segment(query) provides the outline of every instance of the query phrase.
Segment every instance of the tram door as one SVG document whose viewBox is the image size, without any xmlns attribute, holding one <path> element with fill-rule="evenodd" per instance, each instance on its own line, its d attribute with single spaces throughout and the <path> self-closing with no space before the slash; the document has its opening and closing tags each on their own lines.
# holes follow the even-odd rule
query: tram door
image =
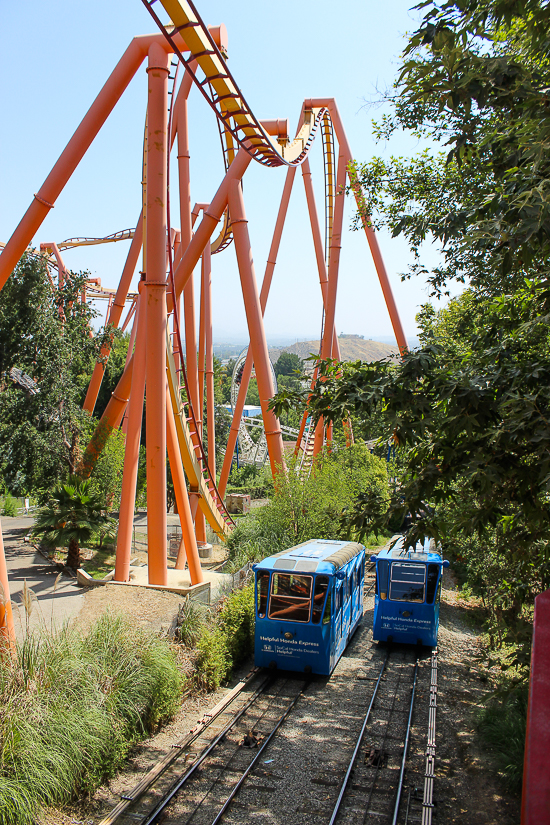
<svg viewBox="0 0 550 825">
<path fill-rule="evenodd" d="M 342 644 L 342 626 L 343 604 L 345 581 L 337 578 L 335 582 L 335 611 L 334 628 L 335 648 L 336 656 L 339 655 Z"/>
</svg>

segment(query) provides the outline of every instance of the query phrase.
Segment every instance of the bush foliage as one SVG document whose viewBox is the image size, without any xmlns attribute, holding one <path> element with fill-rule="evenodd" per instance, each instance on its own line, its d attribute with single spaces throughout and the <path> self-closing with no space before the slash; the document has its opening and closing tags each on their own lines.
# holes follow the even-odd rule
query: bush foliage
<svg viewBox="0 0 550 825">
<path fill-rule="evenodd" d="M 202 625 L 197 645 L 197 657 L 195 661 L 195 681 L 200 688 L 206 690 L 214 690 L 229 677 L 233 669 L 252 653 L 254 644 L 254 583 L 252 582 L 235 591 L 223 600 L 217 613 L 209 623 Z"/>
<path fill-rule="evenodd" d="M 326 452 L 319 457 L 309 477 L 299 476 L 292 466 L 286 477 L 279 478 L 270 502 L 240 522 L 229 538 L 228 545 L 233 569 L 238 569 L 249 561 L 254 561 L 312 538 L 329 539 L 356 539 L 358 534 L 346 523 L 344 515 L 353 505 L 359 495 L 368 495 L 373 509 L 385 513 L 389 502 L 389 488 L 385 461 L 371 454 L 363 444 L 356 444 L 331 453 Z"/>
</svg>

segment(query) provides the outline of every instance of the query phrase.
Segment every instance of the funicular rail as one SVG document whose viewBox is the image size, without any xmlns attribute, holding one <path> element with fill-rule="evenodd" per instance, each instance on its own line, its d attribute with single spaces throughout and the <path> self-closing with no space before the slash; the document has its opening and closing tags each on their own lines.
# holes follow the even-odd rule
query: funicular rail
<svg viewBox="0 0 550 825">
<path fill-rule="evenodd" d="M 99 825 L 112 825 L 116 823 L 122 823 L 129 818 L 135 822 L 137 817 L 135 811 L 142 799 L 162 778 L 168 771 L 174 769 L 176 763 L 182 758 L 186 760 L 190 749 L 193 745 L 204 733 L 208 732 L 217 720 L 230 709 L 233 704 L 245 695 L 247 690 L 251 689 L 254 682 L 258 675 L 258 668 L 253 668 L 227 695 L 211 709 L 205 713 L 188 734 L 175 742 L 163 758 L 158 761 L 130 791 L 122 795 L 120 803 L 105 817 L 100 821 Z"/>
<path fill-rule="evenodd" d="M 329 825 L 341 822 L 374 822 L 397 825 L 405 822 L 402 799 L 406 766 L 420 661 L 415 655 L 415 649 L 389 649 L 381 668 L 330 819 Z M 372 710 L 376 710 L 376 718 L 371 720 Z"/>
</svg>

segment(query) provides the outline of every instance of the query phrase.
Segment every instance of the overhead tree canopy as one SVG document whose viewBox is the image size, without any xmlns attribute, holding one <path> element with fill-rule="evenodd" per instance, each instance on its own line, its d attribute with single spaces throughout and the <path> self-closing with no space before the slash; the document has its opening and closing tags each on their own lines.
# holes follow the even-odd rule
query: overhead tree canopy
<svg viewBox="0 0 550 825">
<path fill-rule="evenodd" d="M 420 273 L 429 280 L 434 296 L 446 292 L 452 279 L 469 285 L 469 291 L 440 314 L 426 307 L 420 315 L 421 347 L 396 365 L 389 362 L 324 365 L 310 404 L 315 415 L 338 421 L 350 412 L 366 418 L 381 414 L 384 440 L 396 435 L 405 466 L 392 511 L 410 512 L 414 518 L 408 541 L 429 533 L 444 538 L 494 530 L 506 535 L 505 550 L 520 557 L 529 546 L 541 582 L 548 553 L 547 501 L 550 490 L 550 423 L 548 323 L 550 316 L 548 264 L 550 252 L 550 158 L 547 147 L 550 118 L 550 43 L 547 4 L 538 0 L 453 0 L 423 4 L 424 20 L 408 40 L 397 84 L 388 96 L 394 109 L 377 127 L 379 138 L 389 138 L 399 128 L 435 142 L 436 148 L 411 159 L 393 158 L 354 165 L 353 174 L 363 193 L 362 216 L 372 215 L 374 225 L 405 236 L 416 257 L 407 277 Z M 435 241 L 441 251 L 441 263 L 431 271 L 424 266 L 422 244 Z M 286 392 L 274 404 L 280 410 L 294 405 L 305 393 Z M 368 523 L 369 500 L 359 500 L 354 519 Z"/>
</svg>

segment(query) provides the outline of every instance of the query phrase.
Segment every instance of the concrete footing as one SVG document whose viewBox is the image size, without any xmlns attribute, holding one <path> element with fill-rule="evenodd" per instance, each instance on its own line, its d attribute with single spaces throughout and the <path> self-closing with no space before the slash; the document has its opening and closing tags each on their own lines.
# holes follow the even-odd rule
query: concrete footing
<svg viewBox="0 0 550 825">
<path fill-rule="evenodd" d="M 80 585 L 88 587 L 95 587 L 104 586 L 108 584 L 125 587 L 132 586 L 138 586 L 153 589 L 170 591 L 209 604 L 217 600 L 223 592 L 225 586 L 231 586 L 233 576 L 208 570 L 203 570 L 204 582 L 192 586 L 188 570 L 178 570 L 171 568 L 167 569 L 168 585 L 153 585 L 148 583 L 148 566 L 139 567 L 130 565 L 130 581 L 126 582 L 113 582 L 114 570 L 102 579 L 94 579 L 82 569 L 77 570 L 77 580 Z"/>
</svg>

